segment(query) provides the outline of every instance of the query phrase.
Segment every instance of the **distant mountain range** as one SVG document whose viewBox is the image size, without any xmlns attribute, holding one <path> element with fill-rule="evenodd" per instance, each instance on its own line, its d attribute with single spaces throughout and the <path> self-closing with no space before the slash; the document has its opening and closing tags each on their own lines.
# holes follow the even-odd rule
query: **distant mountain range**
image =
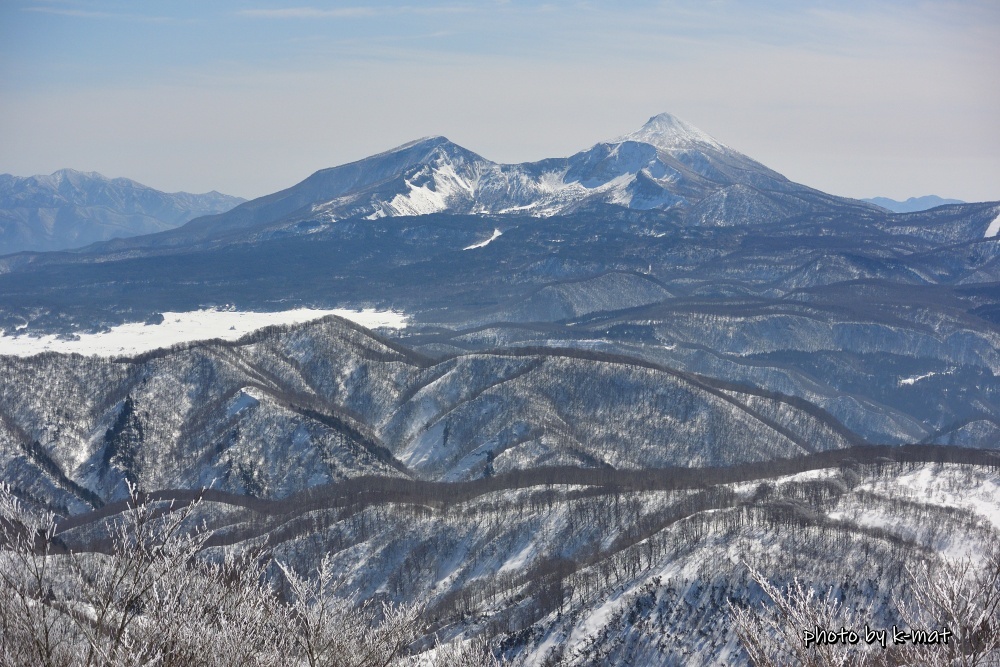
<svg viewBox="0 0 1000 667">
<path fill-rule="evenodd" d="M 567 157 L 520 164 L 497 164 L 440 137 L 423 139 L 349 165 L 320 172 L 292 190 L 301 193 L 322 182 L 326 201 L 312 203 L 309 217 L 332 221 L 352 217 L 374 218 L 444 212 L 471 214 L 525 214 L 541 216 L 564 214 L 597 203 L 614 204 L 638 210 L 691 208 L 708 197 L 745 197 L 747 192 L 765 192 L 794 207 L 800 197 L 812 197 L 820 193 L 792 182 L 672 115 L 664 113 L 653 117 L 638 130 Z"/>
<path fill-rule="evenodd" d="M 895 214 L 872 204 L 828 195 L 791 181 L 668 115 L 659 115 L 638 131 L 571 156 L 523 165 L 493 164 L 443 139 L 424 140 L 344 166 L 317 172 L 296 186 L 161 233 L 98 243 L 78 252 L 0 257 L 0 330 L 71 335 L 128 322 L 155 322 L 161 313 L 216 307 L 269 312 L 299 307 L 392 309 L 407 314 L 410 324 L 398 338 L 430 358 L 496 348 L 550 346 L 597 350 L 793 395 L 827 411 L 859 437 L 877 443 L 916 442 L 993 443 L 1000 434 L 1000 408 L 993 397 L 1000 317 L 1000 245 L 992 234 L 1000 214 L 998 202 L 944 206 L 917 213 Z M 434 204 L 418 216 L 415 201 Z"/>
<path fill-rule="evenodd" d="M 862 200 L 877 205 L 896 213 L 905 213 L 916 212 L 926 210 L 940 206 L 965 203 L 964 201 L 956 199 L 947 199 L 939 197 L 935 195 L 929 195 L 920 197 L 911 197 L 904 201 L 899 201 L 884 197 L 878 197 Z"/>
<path fill-rule="evenodd" d="M 496 164 L 438 136 L 314 174 L 296 186 L 154 234 L 104 241 L 73 252 L 20 253 L 0 258 L 0 342 L 32 343 L 39 334 L 100 336 L 125 321 L 131 336 L 166 342 L 162 327 L 193 310 L 391 309 L 406 318 L 403 328 L 375 332 L 334 317 L 113 358 L 49 352 L 0 360 L 0 478 L 22 502 L 60 514 L 60 549 L 100 549 L 130 484 L 184 504 L 204 492 L 213 559 L 266 551 L 301 573 L 312 573 L 329 553 L 349 599 L 418 603 L 426 610 L 424 648 L 444 639 L 483 637 L 512 661 L 575 666 L 748 664 L 735 638 L 730 605 L 761 608 L 761 589 L 746 576 L 749 563 L 783 587 L 800 575 L 816 591 L 835 591 L 847 609 L 870 609 L 872 628 L 903 623 L 889 599 L 909 600 L 911 566 L 986 551 L 998 541 L 996 464 L 1000 443 L 1000 202 L 954 204 L 906 214 L 798 185 L 666 113 L 634 132 L 570 156 L 517 165 Z"/>
<path fill-rule="evenodd" d="M 6 174 L 0 175 L 0 255 L 27 250 L 36 251 L 60 250 L 84 246 L 94 242 L 157 232 L 177 227 L 194 218 L 228 210 L 246 200 L 212 191 L 205 194 L 165 193 L 125 178 L 109 179 L 95 172 L 85 172 L 63 169 L 52 174 L 21 177 Z"/>
<path fill-rule="evenodd" d="M 114 241 L 103 250 L 158 246 L 174 246 L 231 238 L 234 233 L 251 238 L 293 234 L 311 234 L 338 221 L 446 213 L 452 214 L 551 217 L 608 205 L 636 210 L 669 211 L 689 225 L 726 226 L 776 222 L 807 214 L 870 210 L 872 205 L 895 212 L 913 212 L 962 201 L 929 196 L 899 202 L 886 198 L 855 200 L 833 196 L 793 182 L 672 115 L 663 112 L 637 130 L 566 157 L 516 164 L 495 163 L 440 136 L 421 139 L 352 163 L 319 171 L 291 188 L 249 202 L 213 191 L 205 194 L 164 193 L 124 178 L 108 179 L 99 174 L 62 170 L 48 176 L 18 177 L 0 174 L 0 254 L 75 248 L 102 241 Z"/>
<path fill-rule="evenodd" d="M 258 239 L 273 235 L 311 234 L 338 221 L 446 213 L 451 214 L 550 217 L 609 205 L 636 210 L 669 211 L 689 225 L 731 226 L 781 221 L 808 214 L 871 210 L 872 204 L 893 211 L 914 211 L 959 201 L 926 196 L 901 203 L 883 198 L 860 201 L 829 195 L 792 181 L 668 113 L 656 115 L 637 130 L 566 157 L 516 164 L 495 163 L 440 136 L 421 139 L 352 163 L 319 171 L 291 188 L 249 202 L 215 192 L 201 195 L 163 193 L 126 179 L 108 179 L 97 174 L 62 170 L 52 175 L 23 178 L 0 175 L 0 252 L 62 249 L 115 239 L 105 250 L 158 246 L 175 246 L 230 238 L 235 234 Z"/>
<path fill-rule="evenodd" d="M 571 156 L 518 164 L 500 164 L 484 158 L 442 137 L 424 138 L 352 163 L 319 171 L 291 188 L 245 203 L 225 213 L 200 218 L 179 229 L 141 239 L 110 244 L 104 249 L 175 245 L 231 238 L 235 234 L 258 239 L 273 235 L 310 234 L 341 221 L 444 213 L 451 214 L 549 217 L 611 206 L 636 210 L 669 211 L 691 225 L 729 226 L 773 222 L 809 213 L 839 211 L 847 207 L 862 211 L 878 210 L 868 203 L 833 196 L 791 181 L 670 114 L 656 115 L 636 131 L 595 145 Z"/>
<path fill-rule="evenodd" d="M 982 240 L 996 230 L 997 204 L 950 205 L 919 213 L 893 214 L 874 204 L 830 195 L 794 182 L 669 114 L 659 114 L 635 131 L 566 157 L 512 165 L 492 162 L 441 137 L 416 141 L 353 163 L 319 171 L 294 186 L 162 232 L 98 242 L 79 252 L 0 257 L 0 329 L 68 333 L 145 319 L 163 311 L 181 311 L 216 305 L 259 310 L 293 307 L 394 307 L 425 323 L 552 322 L 589 313 L 644 306 L 683 294 L 733 298 L 740 294 L 789 299 L 795 290 L 869 279 L 908 285 L 979 283 L 998 280 L 1000 264 Z M 131 183 L 65 172 L 26 180 L 43 192 L 83 193 L 91 183 L 107 200 L 116 192 L 120 203 L 143 192 L 161 204 L 167 196 Z M 996 319 L 992 298 L 976 306 Z M 484 267 L 482 256 L 497 259 Z"/>
</svg>

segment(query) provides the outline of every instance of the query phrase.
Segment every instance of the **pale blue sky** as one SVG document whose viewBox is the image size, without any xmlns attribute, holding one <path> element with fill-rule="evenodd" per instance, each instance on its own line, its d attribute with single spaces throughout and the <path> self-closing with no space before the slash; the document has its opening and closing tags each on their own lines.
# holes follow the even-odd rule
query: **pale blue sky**
<svg viewBox="0 0 1000 667">
<path fill-rule="evenodd" d="M 667 110 L 795 180 L 840 195 L 905 197 L 930 194 L 973 200 L 1000 199 L 1000 2 L 738 2 L 726 0 L 667 2 L 450 2 L 399 3 L 69 0 L 0 0 L 0 172 L 28 175 L 68 167 L 130 177 L 163 190 L 222 191 L 251 198 L 291 185 L 318 169 L 357 159 L 421 136 L 440 134 L 492 160 L 515 162 L 567 155 L 636 128 L 652 115 Z"/>
</svg>

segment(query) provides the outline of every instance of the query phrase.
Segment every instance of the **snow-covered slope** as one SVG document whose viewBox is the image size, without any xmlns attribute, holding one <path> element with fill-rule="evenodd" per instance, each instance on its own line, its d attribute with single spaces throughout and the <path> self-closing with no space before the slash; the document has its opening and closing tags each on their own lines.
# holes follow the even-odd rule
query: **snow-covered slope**
<svg viewBox="0 0 1000 667">
<path fill-rule="evenodd" d="M 343 483 L 286 501 L 250 501 L 237 497 L 207 503 L 203 513 L 218 542 L 211 555 L 252 553 L 264 543 L 275 559 L 307 575 L 326 557 L 338 573 L 339 593 L 350 601 L 419 602 L 425 610 L 425 648 L 433 642 L 478 635 L 516 665 L 584 667 L 619 665 L 751 665 L 736 636 L 731 607 L 765 609 L 773 604 L 749 575 L 750 566 L 782 591 L 794 578 L 817 596 L 831 595 L 861 620 L 834 627 L 862 628 L 921 627 L 912 618 L 914 590 L 933 581 L 919 577 L 923 564 L 956 564 L 969 555 L 975 568 L 997 541 L 1000 486 L 995 468 L 981 465 L 842 461 L 792 474 L 763 468 L 742 482 L 725 482 L 706 472 L 697 488 L 656 484 L 641 489 L 610 480 L 587 485 L 495 477 L 464 485 L 427 485 L 398 479 L 372 478 Z M 78 523 L 59 536 L 71 546 L 83 547 L 106 528 L 99 512 L 76 517 Z M 905 664 L 936 664 L 922 659 Z"/>
<path fill-rule="evenodd" d="M 557 215 L 592 203 L 607 203 L 640 209 L 666 209 L 691 205 L 719 189 L 736 184 L 776 192 L 810 192 L 666 112 L 653 117 L 638 130 L 595 146 L 569 157 L 518 164 L 497 164 L 466 150 L 441 137 L 426 139 L 383 154 L 383 158 L 420 146 L 426 148 L 426 155 L 391 178 L 314 205 L 311 214 L 328 221 L 361 215 L 374 218 L 442 212 L 463 213 L 526 213 L 538 216 Z"/>
<path fill-rule="evenodd" d="M 791 181 L 668 113 L 656 115 L 634 132 L 597 144 L 571 156 L 517 164 L 495 163 L 440 136 L 424 138 L 352 163 L 319 171 L 291 188 L 246 203 L 225 214 L 199 218 L 180 229 L 136 241 L 107 244 L 106 249 L 172 245 L 231 238 L 233 232 L 255 236 L 278 233 L 310 234 L 340 220 L 422 215 L 435 213 L 552 216 L 606 204 L 641 210 L 671 210 L 681 216 L 715 194 L 737 186 L 740 212 L 752 211 L 733 220 L 700 213 L 690 219 L 695 224 L 737 224 L 773 222 L 806 212 L 825 211 L 846 205 L 876 210 L 871 205 L 826 195 Z"/>
<path fill-rule="evenodd" d="M 649 467 L 733 464 L 850 446 L 859 440 L 826 414 L 769 392 L 724 384 L 625 358 L 557 350 L 467 354 L 434 362 L 338 318 L 329 318 L 311 323 L 261 331 L 234 342 L 217 341 L 154 351 L 129 359 L 47 353 L 26 358 L 0 356 L 0 376 L 20 378 L 17 383 L 0 383 L 0 476 L 47 503 L 71 506 L 85 497 L 73 483 L 104 499 L 121 496 L 126 478 L 149 488 L 194 488 L 200 485 L 263 497 L 281 497 L 321 483 L 368 473 L 404 473 L 426 479 L 465 480 L 490 474 L 564 465 L 638 470 Z"/>
</svg>

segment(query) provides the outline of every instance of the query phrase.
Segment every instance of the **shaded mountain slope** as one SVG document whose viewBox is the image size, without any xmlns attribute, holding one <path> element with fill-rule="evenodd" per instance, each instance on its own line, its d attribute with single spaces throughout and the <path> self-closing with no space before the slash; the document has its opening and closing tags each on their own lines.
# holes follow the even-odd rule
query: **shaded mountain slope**
<svg viewBox="0 0 1000 667">
<path fill-rule="evenodd" d="M 19 386 L 3 385 L 0 406 L 4 477 L 22 492 L 50 504 L 75 508 L 92 501 L 82 487 L 106 502 L 122 496 L 126 479 L 149 489 L 210 487 L 253 496 L 279 498 L 318 484 L 370 474 L 413 476 L 428 479 L 469 479 L 509 471 L 561 465 L 630 469 L 753 462 L 852 445 L 862 441 L 824 411 L 780 394 L 704 378 L 635 359 L 576 350 L 526 349 L 515 352 L 473 353 L 433 362 L 388 344 L 334 317 L 313 324 L 267 330 L 235 343 L 204 343 L 118 360 L 47 354 L 25 359 L 0 358 L 4 376 L 24 379 Z"/>
<path fill-rule="evenodd" d="M 192 219 L 229 210 L 245 200 L 214 192 L 203 194 L 165 193 L 124 178 L 110 179 L 93 172 L 87 173 L 64 169 L 49 175 L 18 177 L 6 174 L 0 175 L 0 255 L 23 251 L 45 251 L 81 247 L 97 242 L 158 232 L 177 227 Z"/>
</svg>

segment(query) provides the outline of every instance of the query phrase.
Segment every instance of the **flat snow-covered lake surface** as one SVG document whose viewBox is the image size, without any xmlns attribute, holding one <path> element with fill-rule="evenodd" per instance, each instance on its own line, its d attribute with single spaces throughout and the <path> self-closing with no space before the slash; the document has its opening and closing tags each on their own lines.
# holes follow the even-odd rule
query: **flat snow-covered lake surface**
<svg viewBox="0 0 1000 667">
<path fill-rule="evenodd" d="M 32 336 L 24 330 L 17 336 L 0 335 L 0 355 L 29 356 L 48 351 L 96 356 L 133 355 L 185 342 L 210 339 L 235 340 L 251 332 L 267 326 L 308 322 L 329 315 L 336 315 L 370 328 L 404 328 L 407 323 L 406 316 L 399 312 L 389 311 L 336 309 L 330 310 L 301 308 L 293 310 L 274 312 L 253 312 L 204 310 L 185 312 L 164 312 L 161 324 L 127 323 L 114 327 L 106 332 L 91 334 L 80 334 L 72 339 L 60 338 L 55 335 Z"/>
</svg>

